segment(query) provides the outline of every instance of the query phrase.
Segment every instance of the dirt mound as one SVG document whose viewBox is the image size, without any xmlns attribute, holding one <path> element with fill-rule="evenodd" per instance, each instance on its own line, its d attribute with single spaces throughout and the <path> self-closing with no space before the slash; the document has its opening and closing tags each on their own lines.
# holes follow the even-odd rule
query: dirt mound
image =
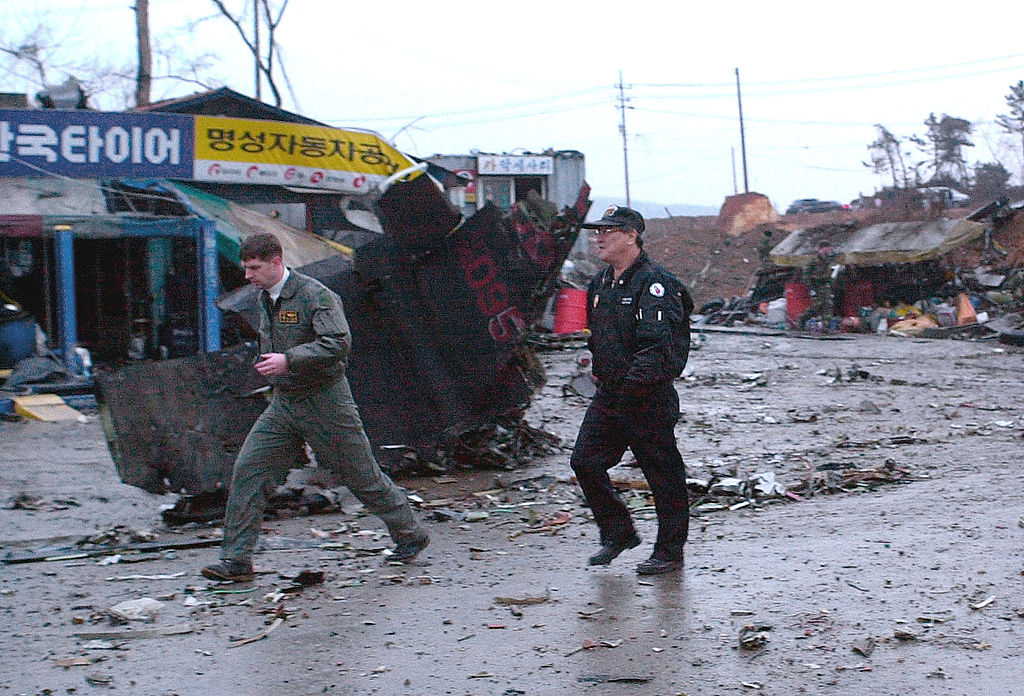
<svg viewBox="0 0 1024 696">
<path fill-rule="evenodd" d="M 735 237 L 760 224 L 767 224 L 776 223 L 780 217 L 767 197 L 762 194 L 752 192 L 727 197 L 719 213 L 717 224 L 718 229 Z"/>
<path fill-rule="evenodd" d="M 721 231 L 717 228 L 715 216 L 699 217 L 680 217 L 647 220 L 644 247 L 650 256 L 680 278 L 690 290 L 697 306 L 717 297 L 728 298 L 745 293 L 753 273 L 760 264 L 756 245 L 764 235 L 759 227 L 735 236 Z"/>
<path fill-rule="evenodd" d="M 989 235 L 951 252 L 947 258 L 949 265 L 964 268 L 969 268 L 986 265 L 998 268 L 1018 268 L 1024 266 L 1024 213 L 1018 212 L 1002 224 L 996 226 Z"/>
</svg>

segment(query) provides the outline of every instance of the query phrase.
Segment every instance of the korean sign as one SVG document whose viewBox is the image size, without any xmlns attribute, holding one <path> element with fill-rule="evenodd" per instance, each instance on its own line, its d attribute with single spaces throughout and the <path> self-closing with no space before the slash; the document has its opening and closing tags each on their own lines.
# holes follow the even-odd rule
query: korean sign
<svg viewBox="0 0 1024 696">
<path fill-rule="evenodd" d="M 351 131 L 311 125 L 227 118 L 195 116 L 195 157 L 193 179 L 200 181 L 286 185 L 321 188 L 354 193 L 366 192 L 395 172 L 413 166 L 412 162 L 377 134 L 363 131 Z"/>
<path fill-rule="evenodd" d="M 0 110 L 0 176 L 43 176 L 52 174 L 86 178 L 124 176 L 187 178 L 192 176 L 193 117 L 166 114 L 102 113 L 83 110 Z"/>
<path fill-rule="evenodd" d="M 553 173 L 553 157 L 549 156 L 531 155 L 480 155 L 477 159 L 477 167 L 479 175 L 549 175 Z"/>
</svg>

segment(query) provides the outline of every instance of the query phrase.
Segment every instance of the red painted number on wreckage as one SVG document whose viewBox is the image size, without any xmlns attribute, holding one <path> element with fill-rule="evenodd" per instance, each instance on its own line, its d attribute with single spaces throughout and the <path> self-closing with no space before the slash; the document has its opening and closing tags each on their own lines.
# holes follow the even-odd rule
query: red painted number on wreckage
<svg viewBox="0 0 1024 696">
<path fill-rule="evenodd" d="M 523 220 L 517 220 L 513 223 L 517 234 L 521 241 L 520 245 L 524 252 L 537 266 L 546 269 L 552 264 L 554 255 L 554 240 L 550 233 L 544 234 L 531 223 Z"/>
<path fill-rule="evenodd" d="M 525 329 L 525 323 L 518 309 L 510 304 L 508 288 L 498 277 L 498 268 L 492 257 L 478 246 L 471 246 L 467 241 L 460 241 L 456 248 L 457 257 L 467 283 L 476 293 L 477 305 L 482 314 L 489 317 L 488 330 L 492 338 L 499 343 L 506 343 Z"/>
</svg>

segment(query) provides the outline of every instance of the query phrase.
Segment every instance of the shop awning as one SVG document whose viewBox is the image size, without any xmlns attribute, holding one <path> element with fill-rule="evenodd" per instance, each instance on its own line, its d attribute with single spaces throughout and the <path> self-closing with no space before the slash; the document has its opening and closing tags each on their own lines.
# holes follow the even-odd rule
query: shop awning
<svg viewBox="0 0 1024 696">
<path fill-rule="evenodd" d="M 280 240 L 284 253 L 284 261 L 287 266 L 297 268 L 342 253 L 350 253 L 351 249 L 304 230 L 292 227 L 272 218 L 233 202 L 180 182 L 162 181 L 162 185 L 175 192 L 191 211 L 201 218 L 215 221 L 218 233 L 218 250 L 221 257 L 240 266 L 239 250 L 243 239 L 252 234 L 263 232 L 273 233 Z"/>
</svg>

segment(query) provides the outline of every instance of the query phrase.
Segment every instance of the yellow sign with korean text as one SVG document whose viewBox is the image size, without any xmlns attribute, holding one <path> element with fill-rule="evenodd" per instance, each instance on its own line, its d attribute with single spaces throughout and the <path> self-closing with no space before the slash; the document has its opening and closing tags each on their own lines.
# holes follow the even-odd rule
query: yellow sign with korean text
<svg viewBox="0 0 1024 696">
<path fill-rule="evenodd" d="M 396 172 L 413 167 L 414 163 L 379 135 L 371 131 L 345 130 L 313 125 L 231 118 L 195 116 L 194 180 L 209 182 L 263 184 L 328 189 L 348 193 L 367 193 Z"/>
</svg>

